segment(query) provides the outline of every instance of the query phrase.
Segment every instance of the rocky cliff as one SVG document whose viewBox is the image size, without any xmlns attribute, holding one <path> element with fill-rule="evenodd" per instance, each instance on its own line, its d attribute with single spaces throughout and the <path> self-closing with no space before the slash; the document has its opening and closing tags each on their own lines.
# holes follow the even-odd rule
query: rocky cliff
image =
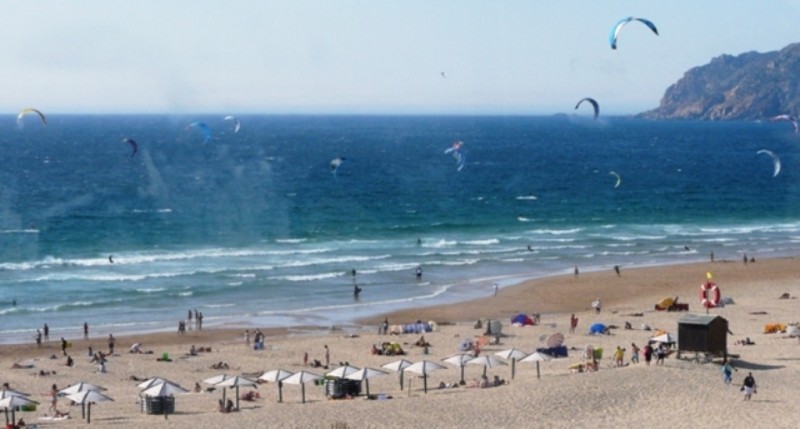
<svg viewBox="0 0 800 429">
<path fill-rule="evenodd" d="M 667 89 L 658 108 L 640 114 L 639 117 L 657 119 L 736 120 L 751 120 L 764 119 L 780 114 L 800 114 L 800 43 L 787 46 L 779 51 L 765 53 L 749 52 L 738 56 L 724 55 L 714 58 L 709 64 L 691 69 L 677 82 Z"/>
</svg>

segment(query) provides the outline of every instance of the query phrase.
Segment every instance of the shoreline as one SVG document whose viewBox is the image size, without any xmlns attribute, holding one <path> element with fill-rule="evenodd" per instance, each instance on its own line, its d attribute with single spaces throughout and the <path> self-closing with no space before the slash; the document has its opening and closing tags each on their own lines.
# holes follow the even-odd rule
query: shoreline
<svg viewBox="0 0 800 429">
<path fill-rule="evenodd" d="M 8 382 L 11 388 L 30 393 L 41 404 L 36 411 L 16 414 L 43 427 L 82 428 L 81 409 L 60 399 L 58 409 L 71 412 L 69 420 L 48 423 L 48 390 L 53 383 L 63 388 L 80 381 L 101 385 L 115 401 L 92 406 L 92 425 L 134 428 L 149 426 L 184 428 L 209 427 L 258 427 L 268 418 L 271 426 L 312 428 L 349 427 L 521 427 L 537 416 L 537 425 L 560 428 L 580 426 L 625 427 L 632 421 L 655 428 L 674 428 L 675 420 L 653 411 L 657 407 L 682 410 L 683 422 L 694 427 L 747 426 L 793 427 L 800 405 L 788 399 L 800 388 L 797 339 L 762 333 L 763 324 L 796 322 L 797 299 L 778 299 L 784 293 L 800 297 L 800 265 L 797 258 L 778 258 L 748 264 L 715 262 L 621 270 L 620 277 L 612 271 L 550 277 L 504 288 L 496 295 L 458 304 L 399 311 L 386 315 L 392 324 L 410 323 L 418 319 L 437 321 L 438 329 L 424 335 L 430 349 L 414 345 L 420 334 L 378 335 L 377 325 L 384 317 L 361 320 L 360 330 L 311 326 L 263 330 L 267 337 L 265 351 L 245 347 L 242 328 L 211 328 L 179 335 L 172 333 L 119 336 L 114 354 L 108 357 L 108 373 L 100 373 L 88 357 L 85 349 L 106 350 L 106 338 L 77 339 L 68 353 L 76 359 L 74 367 L 65 367 L 58 340 L 37 348 L 35 344 L 0 345 L 0 366 L 10 368 L 14 362 L 32 366 L 19 369 L 4 369 L 1 382 Z M 408 373 L 404 389 L 400 390 L 396 373 L 370 380 L 370 392 L 392 400 L 328 400 L 325 387 L 306 384 L 302 401 L 300 386 L 284 385 L 281 403 L 274 383 L 243 389 L 242 394 L 255 388 L 261 398 L 241 403 L 241 411 L 227 414 L 216 411 L 221 389 L 208 392 L 202 380 L 223 373 L 255 377 L 268 370 L 307 371 L 320 376 L 344 361 L 359 367 L 378 368 L 399 358 L 439 362 L 454 354 L 465 339 L 480 339 L 483 331 L 472 328 L 473 320 L 498 317 L 503 324 L 501 344 L 484 344 L 481 355 L 492 355 L 513 347 L 529 352 L 543 345 L 542 337 L 563 332 L 570 356 L 537 365 L 517 361 L 514 379 L 508 364 L 488 369 L 473 364 L 464 366 L 465 380 L 479 379 L 483 371 L 506 380 L 506 384 L 488 390 L 459 387 L 438 390 L 438 385 L 458 382 L 459 369 L 446 363 L 446 369 L 431 373 L 426 380 Z M 662 365 L 629 362 L 617 368 L 612 358 L 614 348 L 646 343 L 654 332 L 639 329 L 641 323 L 675 333 L 676 321 L 688 313 L 655 311 L 653 305 L 665 297 L 679 296 L 680 302 L 690 304 L 690 313 L 701 313 L 698 293 L 707 271 L 711 271 L 724 297 L 733 297 L 736 303 L 710 311 L 729 320 L 728 350 L 736 359 L 733 386 L 721 382 L 719 365 L 702 365 L 672 356 Z M 163 376 L 189 389 L 198 382 L 200 392 L 176 396 L 176 411 L 166 419 L 141 412 L 136 379 Z M 580 362 L 586 345 L 606 349 L 597 372 L 575 374 L 568 368 Z M 759 390 L 752 403 L 732 408 L 731 403 L 743 401 L 737 385 L 750 370 L 755 374 Z M 541 324 L 522 328 L 510 325 L 508 319 L 516 312 L 541 313 Z M 369 353 L 372 345 L 396 341 L 407 353 L 403 356 L 383 356 Z M 587 335 L 588 326 L 596 322 L 619 326 L 632 321 L 634 329 L 614 329 L 610 335 Z M 304 365 L 303 356 L 324 362 L 327 350 L 331 356 L 328 370 Z M 576 333 L 568 332 L 570 312 L 580 320 Z M 187 354 L 190 344 L 210 349 L 193 357 Z M 134 342 L 153 354 L 136 354 L 127 352 Z M 590 302 L 599 297 L 604 301 L 601 313 L 590 308 Z M 736 342 L 750 337 L 756 345 L 742 346 Z M 218 363 L 230 364 L 229 370 L 211 368 Z M 170 363 L 155 359 L 168 352 Z M 726 413 L 708 413 L 707 409 L 726 409 Z M 504 410 L 500 418 L 489 410 Z"/>
<path fill-rule="evenodd" d="M 748 267 L 739 262 L 723 261 L 656 265 L 624 269 L 619 277 L 613 272 L 599 271 L 583 272 L 578 276 L 567 274 L 557 274 L 529 279 L 500 289 L 496 297 L 491 295 L 460 302 L 397 310 L 356 319 L 351 323 L 335 325 L 315 325 L 311 324 L 276 327 L 213 325 L 201 330 L 189 329 L 184 336 L 173 332 L 142 332 L 114 335 L 117 341 L 146 343 L 161 346 L 198 344 L 202 342 L 226 344 L 242 340 L 246 328 L 252 332 L 258 329 L 269 338 L 329 334 L 333 332 L 356 332 L 367 331 L 381 324 L 384 319 L 404 324 L 418 321 L 432 321 L 438 324 L 459 324 L 487 318 L 499 319 L 505 323 L 511 317 L 519 313 L 547 315 L 588 311 L 594 299 L 601 298 L 605 308 L 614 309 L 636 294 L 638 300 L 644 297 L 657 301 L 671 295 L 663 290 L 664 284 L 657 284 L 652 288 L 643 290 L 637 287 L 655 273 L 669 270 L 681 281 L 692 286 L 684 289 L 683 298 L 677 293 L 680 302 L 689 302 L 693 310 L 698 306 L 696 288 L 703 281 L 705 273 L 725 270 L 737 274 Z M 800 257 L 789 256 L 762 260 L 748 265 L 765 274 L 765 279 L 773 278 L 768 273 L 783 271 L 767 269 L 777 264 L 783 265 L 792 261 L 799 262 Z M 64 337 L 73 342 L 100 345 L 106 343 L 107 337 L 90 335 L 88 341 L 79 336 Z M 31 343 L 10 343 L 0 344 L 0 350 L 26 350 L 36 346 L 32 339 Z M 617 281 L 615 288 L 596 293 L 591 288 L 594 281 L 606 282 Z M 59 339 L 51 337 L 49 344 L 59 347 Z M 720 286 L 725 297 L 725 286 Z M 602 293 L 602 297 L 595 297 L 598 293 Z M 628 307 L 624 305 L 618 310 Z"/>
</svg>

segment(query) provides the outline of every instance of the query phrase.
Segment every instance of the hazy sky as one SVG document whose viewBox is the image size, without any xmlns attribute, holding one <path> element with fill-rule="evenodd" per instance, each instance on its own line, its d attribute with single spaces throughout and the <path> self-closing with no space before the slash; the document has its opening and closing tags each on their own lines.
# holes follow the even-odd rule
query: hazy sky
<svg viewBox="0 0 800 429">
<path fill-rule="evenodd" d="M 13 114 L 23 107 L 35 107 L 50 113 L 315 113 L 540 114 L 571 112 L 578 99 L 589 95 L 599 100 L 603 114 L 629 114 L 656 107 L 665 89 L 691 67 L 701 65 L 721 54 L 777 50 L 800 39 L 800 1 L 688 0 L 659 1 L 539 0 L 373 0 L 205 1 L 25 0 L 0 3 L 0 111 Z M 616 52 L 609 48 L 608 35 L 612 25 L 623 16 L 647 17 L 658 26 L 660 37 L 636 22 L 623 29 Z"/>
</svg>

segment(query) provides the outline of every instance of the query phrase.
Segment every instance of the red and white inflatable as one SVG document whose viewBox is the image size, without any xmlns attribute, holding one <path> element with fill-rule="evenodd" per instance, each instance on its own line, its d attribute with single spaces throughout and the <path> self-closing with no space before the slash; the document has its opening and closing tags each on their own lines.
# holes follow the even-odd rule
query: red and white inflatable
<svg viewBox="0 0 800 429">
<path fill-rule="evenodd" d="M 700 295 L 701 301 L 701 305 L 707 308 L 713 308 L 719 305 L 721 297 L 720 291 L 716 284 L 712 281 L 708 281 L 701 285 L 701 291 Z"/>
</svg>

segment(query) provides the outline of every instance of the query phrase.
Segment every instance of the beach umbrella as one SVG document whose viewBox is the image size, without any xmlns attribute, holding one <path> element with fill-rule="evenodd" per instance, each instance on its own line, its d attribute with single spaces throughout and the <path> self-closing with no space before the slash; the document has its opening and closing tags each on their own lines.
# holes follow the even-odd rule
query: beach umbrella
<svg viewBox="0 0 800 429">
<path fill-rule="evenodd" d="M 136 386 L 140 389 L 146 389 L 155 385 L 170 381 L 166 379 L 158 377 L 154 377 L 146 380 Z"/>
<path fill-rule="evenodd" d="M 554 333 L 547 338 L 546 343 L 546 344 L 548 348 L 558 347 L 562 345 L 564 343 L 565 339 L 564 335 L 561 333 Z"/>
<path fill-rule="evenodd" d="M 147 397 L 155 397 L 162 398 L 162 402 L 166 398 L 177 394 L 190 392 L 188 390 L 173 382 L 166 381 L 143 390 L 140 394 Z M 165 403 L 163 407 L 165 419 L 168 419 L 168 408 Z"/>
<path fill-rule="evenodd" d="M 68 395 L 84 391 L 104 391 L 108 389 L 90 383 L 80 382 L 59 391 L 58 394 L 67 396 Z M 82 407 L 82 417 L 86 419 L 86 410 L 85 403 L 81 403 Z"/>
<path fill-rule="evenodd" d="M 427 376 L 430 372 L 447 368 L 435 362 L 424 360 L 423 361 L 417 362 L 406 368 L 406 370 L 419 374 L 423 376 L 424 388 L 424 392 L 427 393 Z"/>
<path fill-rule="evenodd" d="M 283 380 L 294 374 L 290 372 L 280 369 L 277 370 L 273 370 L 265 373 L 260 376 L 259 379 L 264 381 L 277 383 L 279 392 L 279 397 L 278 402 L 282 402 L 282 390 Z"/>
<path fill-rule="evenodd" d="M 10 395 L 0 400 L 0 407 L 4 408 L 7 414 L 9 409 L 11 409 L 12 417 L 11 421 L 16 422 L 15 415 L 15 408 L 18 407 L 33 404 L 38 404 L 38 402 L 34 401 L 23 396 Z"/>
<path fill-rule="evenodd" d="M 239 409 L 239 388 L 242 386 L 257 386 L 257 382 L 247 378 L 236 376 L 225 379 L 214 386 L 224 387 L 235 387 L 236 393 L 236 406 L 237 412 Z"/>
<path fill-rule="evenodd" d="M 371 378 L 388 375 L 388 373 L 377 369 L 369 368 L 362 368 L 344 377 L 347 379 L 361 381 L 365 383 L 366 389 L 366 394 L 369 398 L 369 378 Z"/>
<path fill-rule="evenodd" d="M 382 365 L 382 368 L 388 369 L 394 371 L 399 372 L 399 377 L 401 392 L 403 389 L 403 379 L 405 369 L 413 364 L 413 362 L 403 359 L 401 359 Z"/>
<path fill-rule="evenodd" d="M 315 374 L 305 371 L 301 371 L 294 374 L 282 380 L 284 383 L 293 384 L 297 384 L 301 385 L 302 397 L 302 402 L 305 403 L 305 383 L 310 381 L 314 381 L 320 379 L 321 377 Z"/>
<path fill-rule="evenodd" d="M 514 348 L 512 348 L 507 350 L 496 352 L 495 355 L 507 360 L 511 360 L 512 364 L 511 377 L 513 380 L 515 376 L 515 365 L 516 361 L 525 357 L 529 354 L 521 350 Z"/>
<path fill-rule="evenodd" d="M 481 365 L 484 367 L 483 376 L 486 376 L 487 369 L 502 365 L 507 365 L 504 361 L 498 359 L 491 355 L 481 355 L 483 356 L 476 357 L 468 361 L 467 360 L 467 364 L 476 365 Z"/>
<path fill-rule="evenodd" d="M 112 401 L 114 400 L 96 390 L 83 390 L 67 395 L 67 398 L 82 405 L 87 405 L 87 410 L 86 414 L 87 424 L 91 422 L 91 404 L 93 403 L 107 401 Z"/>
<path fill-rule="evenodd" d="M 214 376 L 203 380 L 203 383 L 215 386 L 219 383 L 232 377 L 226 374 L 219 374 L 221 375 Z M 226 399 L 226 389 L 223 388 L 223 406 Z"/>
<path fill-rule="evenodd" d="M 2 389 L 4 390 L 0 390 L 0 399 L 3 399 L 12 396 L 19 396 L 27 399 L 28 395 L 14 390 L 8 389 Z M 6 407 L 5 411 L 6 423 L 9 423 L 8 409 Z"/>
<path fill-rule="evenodd" d="M 673 344 L 677 342 L 677 338 L 673 335 L 669 333 L 663 333 L 665 334 L 658 335 L 650 338 L 648 342 L 656 342 L 668 344 Z"/>
<path fill-rule="evenodd" d="M 521 362 L 535 362 L 536 364 L 537 375 L 537 379 L 540 379 L 540 362 L 547 361 L 553 359 L 548 355 L 537 351 L 522 359 Z"/>
<path fill-rule="evenodd" d="M 334 369 L 325 373 L 326 378 L 327 377 L 344 378 L 353 373 L 359 371 L 359 367 L 354 367 L 347 364 Z"/>
<path fill-rule="evenodd" d="M 459 353 L 444 359 L 442 361 L 458 366 L 460 369 L 460 384 L 465 385 L 464 372 L 465 363 L 474 358 L 474 356 L 470 354 Z"/>
</svg>

